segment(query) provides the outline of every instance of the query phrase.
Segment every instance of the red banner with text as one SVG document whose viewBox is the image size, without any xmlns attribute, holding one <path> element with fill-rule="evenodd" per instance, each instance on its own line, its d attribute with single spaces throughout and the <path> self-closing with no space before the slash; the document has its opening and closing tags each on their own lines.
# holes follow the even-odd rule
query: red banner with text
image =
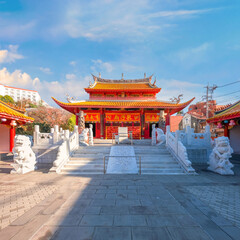
<svg viewBox="0 0 240 240">
<path fill-rule="evenodd" d="M 159 120 L 159 115 L 156 113 L 145 113 L 145 122 L 158 122 Z"/>
<path fill-rule="evenodd" d="M 106 113 L 106 121 L 113 122 L 140 122 L 140 113 Z"/>
<path fill-rule="evenodd" d="M 85 117 L 85 121 L 88 122 L 100 122 L 100 113 L 86 113 Z"/>
</svg>

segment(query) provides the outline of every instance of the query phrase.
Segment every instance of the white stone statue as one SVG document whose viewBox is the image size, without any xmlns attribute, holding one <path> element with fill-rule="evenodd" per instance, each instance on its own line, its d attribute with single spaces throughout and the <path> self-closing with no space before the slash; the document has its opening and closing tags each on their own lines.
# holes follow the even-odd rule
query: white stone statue
<svg viewBox="0 0 240 240">
<path fill-rule="evenodd" d="M 156 145 L 156 139 L 157 141 L 156 136 L 156 130 L 155 126 L 157 125 L 153 124 L 152 127 L 152 145 Z"/>
<path fill-rule="evenodd" d="M 14 157 L 14 163 L 11 165 L 15 168 L 10 172 L 13 173 L 24 174 L 28 172 L 33 171 L 35 170 L 36 158 L 35 154 L 32 149 L 31 146 L 31 142 L 28 136 L 18 135 L 15 137 L 15 145 L 13 149 Z"/>
<path fill-rule="evenodd" d="M 85 129 L 84 128 L 79 136 L 79 144 L 83 146 L 89 146 L 88 141 L 89 143 L 89 130 L 90 129 L 86 128 Z"/>
<path fill-rule="evenodd" d="M 89 124 L 89 144 L 90 146 L 94 145 L 93 140 L 93 125 L 91 124 Z"/>
<path fill-rule="evenodd" d="M 229 139 L 226 137 L 219 137 L 215 139 L 215 145 L 209 157 L 209 161 L 208 163 L 209 165 L 208 170 L 218 173 L 222 175 L 234 175 L 234 172 L 230 169 L 234 166 L 229 160 L 233 151 L 229 143 Z"/>
<path fill-rule="evenodd" d="M 157 146 L 161 145 L 166 142 L 166 137 L 162 129 L 158 128 L 156 129 L 157 133 Z"/>
</svg>

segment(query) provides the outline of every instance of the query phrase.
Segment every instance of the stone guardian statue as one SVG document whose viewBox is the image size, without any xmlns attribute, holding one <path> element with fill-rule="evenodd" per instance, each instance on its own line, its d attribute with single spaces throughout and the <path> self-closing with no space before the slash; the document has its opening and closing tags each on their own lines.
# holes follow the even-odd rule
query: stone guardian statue
<svg viewBox="0 0 240 240">
<path fill-rule="evenodd" d="M 31 146 L 31 142 L 28 136 L 18 135 L 15 137 L 15 146 L 13 150 L 14 156 L 14 162 L 12 165 L 14 169 L 10 172 L 13 173 L 24 174 L 28 172 L 33 171 L 35 170 L 36 158 L 35 154 L 32 149 Z"/>
<path fill-rule="evenodd" d="M 209 165 L 208 170 L 218 173 L 222 175 L 234 175 L 234 172 L 230 169 L 234 166 L 229 160 L 230 157 L 231 159 L 231 154 L 233 153 L 233 149 L 231 147 L 229 143 L 229 139 L 226 137 L 219 137 L 214 140 L 214 145 L 215 145 L 209 157 L 209 161 L 208 163 Z"/>
</svg>

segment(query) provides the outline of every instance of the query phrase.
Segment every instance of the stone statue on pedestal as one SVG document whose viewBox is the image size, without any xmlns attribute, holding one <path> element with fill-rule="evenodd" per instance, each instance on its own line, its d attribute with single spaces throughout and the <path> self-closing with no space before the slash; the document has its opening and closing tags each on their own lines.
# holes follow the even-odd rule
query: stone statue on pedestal
<svg viewBox="0 0 240 240">
<path fill-rule="evenodd" d="M 12 165 L 14 169 L 10 172 L 13 173 L 23 174 L 35 170 L 36 158 L 35 154 L 32 149 L 31 146 L 31 142 L 28 136 L 19 135 L 15 137 L 15 147 L 13 148 L 14 158 L 14 162 Z"/>
<path fill-rule="evenodd" d="M 234 166 L 229 160 L 230 157 L 231 159 L 231 153 L 232 155 L 233 151 L 229 143 L 229 139 L 226 137 L 219 137 L 214 140 L 215 145 L 209 157 L 209 161 L 208 163 L 209 165 L 208 170 L 218 173 L 222 175 L 234 175 L 234 172 L 230 169 Z"/>
</svg>

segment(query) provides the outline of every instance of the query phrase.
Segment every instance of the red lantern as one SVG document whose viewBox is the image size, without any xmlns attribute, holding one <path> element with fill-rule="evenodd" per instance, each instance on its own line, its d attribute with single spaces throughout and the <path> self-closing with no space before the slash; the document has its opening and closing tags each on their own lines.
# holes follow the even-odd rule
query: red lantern
<svg viewBox="0 0 240 240">
<path fill-rule="evenodd" d="M 235 121 L 234 120 L 230 120 L 229 126 L 233 126 L 236 125 Z"/>
<path fill-rule="evenodd" d="M 218 122 L 217 124 L 217 128 L 222 128 L 223 127 L 221 123 L 222 122 Z"/>
</svg>

